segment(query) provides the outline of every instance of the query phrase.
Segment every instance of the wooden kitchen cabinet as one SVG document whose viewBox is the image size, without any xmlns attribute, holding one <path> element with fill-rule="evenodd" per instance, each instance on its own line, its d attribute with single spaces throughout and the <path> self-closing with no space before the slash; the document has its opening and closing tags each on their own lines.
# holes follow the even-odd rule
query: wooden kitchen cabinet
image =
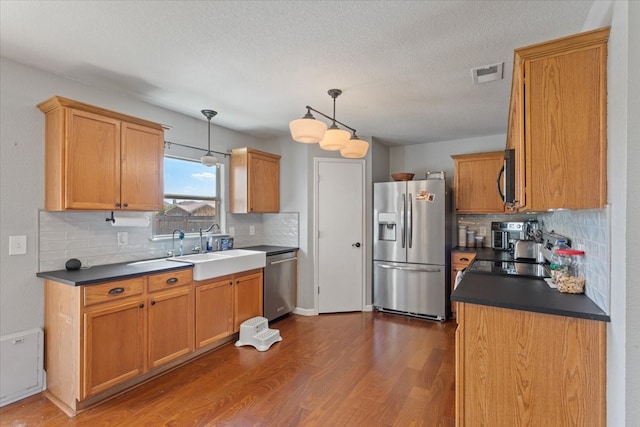
<svg viewBox="0 0 640 427">
<path fill-rule="evenodd" d="M 279 166 L 280 156 L 248 148 L 232 149 L 230 164 L 230 213 L 279 213 Z"/>
<path fill-rule="evenodd" d="M 223 277 L 197 282 L 195 288 L 195 311 L 196 315 L 195 330 L 195 342 L 196 348 L 202 348 L 234 333 L 233 326 L 233 296 L 233 276 L 225 276 Z"/>
<path fill-rule="evenodd" d="M 245 274 L 234 277 L 234 332 L 240 331 L 240 324 L 246 320 L 258 316 L 262 316 L 263 312 L 263 274 L 262 270 L 254 270 Z"/>
<path fill-rule="evenodd" d="M 104 303 L 84 312 L 83 318 L 84 330 L 84 343 L 82 351 L 82 391 L 80 395 L 80 399 L 96 394 L 122 382 L 140 375 L 146 370 L 145 359 L 146 326 L 144 304 L 139 298 L 131 301 L 114 303 Z"/>
<path fill-rule="evenodd" d="M 37 105 L 45 114 L 45 210 L 114 210 L 157 211 L 163 208 L 163 172 L 164 130 L 161 125 L 61 97 L 55 96 Z"/>
<path fill-rule="evenodd" d="M 518 425 L 545 426 L 606 426 L 606 322 L 465 303 L 460 303 L 458 328 L 456 334 L 456 426 L 475 425 L 495 426 Z"/>
<path fill-rule="evenodd" d="M 151 369 L 190 353 L 194 350 L 193 319 L 193 312 L 192 277 L 191 270 L 178 271 L 153 275 L 148 277 L 148 345 L 149 367 Z"/>
<path fill-rule="evenodd" d="M 550 209 L 580 209 L 603 208 L 607 201 L 607 75 L 606 71 L 609 28 L 595 30 L 534 45 L 515 50 L 512 87 L 507 136 L 507 148 L 515 148 L 516 170 L 516 202 L 510 207 L 512 211 L 544 211 Z"/>
<path fill-rule="evenodd" d="M 476 252 L 451 252 L 451 293 L 453 293 L 456 279 L 457 273 L 470 265 L 470 264 L 476 256 Z M 457 309 L 458 303 L 451 302 L 451 309 L 453 317 L 457 317 Z"/>
<path fill-rule="evenodd" d="M 497 189 L 498 176 L 503 165 L 504 151 L 491 152 L 457 155 L 452 155 L 454 162 L 454 185 L 455 213 L 504 213 L 504 206 Z"/>
</svg>

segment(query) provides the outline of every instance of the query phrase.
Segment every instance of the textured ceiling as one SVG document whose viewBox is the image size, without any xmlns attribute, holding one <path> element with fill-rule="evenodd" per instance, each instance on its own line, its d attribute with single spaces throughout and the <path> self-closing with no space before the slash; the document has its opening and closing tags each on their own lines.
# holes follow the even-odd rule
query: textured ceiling
<svg viewBox="0 0 640 427">
<path fill-rule="evenodd" d="M 0 1 L 1 56 L 107 89 L 120 91 L 165 108 L 206 120 L 199 111 L 206 108 L 219 111 L 212 123 L 262 137 L 288 134 L 288 122 L 305 114 L 305 104 L 332 115 L 332 101 L 326 90 L 333 88 L 344 90 L 337 100 L 336 118 L 357 129 L 359 135 L 376 137 L 388 145 L 405 145 L 505 133 L 514 48 L 580 32 L 593 1 L 205 1 Z M 470 68 L 504 62 L 504 80 L 473 86 Z"/>
</svg>

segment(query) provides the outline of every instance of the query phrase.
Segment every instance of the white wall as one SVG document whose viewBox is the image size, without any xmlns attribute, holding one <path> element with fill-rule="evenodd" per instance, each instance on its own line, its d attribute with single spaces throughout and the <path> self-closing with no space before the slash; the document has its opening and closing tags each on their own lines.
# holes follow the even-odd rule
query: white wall
<svg viewBox="0 0 640 427">
<path fill-rule="evenodd" d="M 465 154 L 504 150 L 506 145 L 506 134 L 458 140 L 454 140 L 400 147 L 391 147 L 390 152 L 390 173 L 403 172 L 415 173 L 415 179 L 425 179 L 427 171 L 435 172 L 440 171 L 446 172 L 448 186 L 453 189 L 453 159 L 449 156 L 457 154 Z M 505 124 L 507 119 L 505 116 Z"/>
<path fill-rule="evenodd" d="M 109 92 L 7 60 L 3 57 L 0 61 L 0 124 L 0 183 L 1 187 L 0 210 L 0 335 L 12 333 L 43 326 L 44 308 L 43 281 L 34 275 L 38 270 L 38 210 L 44 208 L 44 115 L 35 105 L 54 95 L 58 95 L 156 122 L 173 126 L 165 135 L 165 140 L 207 148 L 207 123 L 205 118 L 197 119 L 152 106 L 120 93 Z M 250 145 L 263 150 L 264 143 L 245 135 L 213 125 L 211 131 L 212 149 L 223 152 L 230 148 Z M 27 235 L 27 255 L 8 256 L 9 237 L 13 235 Z M 198 158 L 202 153 L 195 150 L 181 150 L 174 146 L 170 152 L 190 157 Z M 197 112 L 204 108 L 216 109 L 215 105 L 193 106 Z"/>
</svg>

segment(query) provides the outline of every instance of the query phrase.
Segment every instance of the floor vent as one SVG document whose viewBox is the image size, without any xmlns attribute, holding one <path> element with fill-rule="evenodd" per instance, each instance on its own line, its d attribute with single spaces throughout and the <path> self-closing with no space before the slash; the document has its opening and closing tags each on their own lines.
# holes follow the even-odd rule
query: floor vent
<svg viewBox="0 0 640 427">
<path fill-rule="evenodd" d="M 43 358 L 44 354 L 44 335 L 42 329 L 38 328 L 0 337 L 0 406 L 4 406 L 31 395 L 41 392 L 44 388 Z"/>
</svg>

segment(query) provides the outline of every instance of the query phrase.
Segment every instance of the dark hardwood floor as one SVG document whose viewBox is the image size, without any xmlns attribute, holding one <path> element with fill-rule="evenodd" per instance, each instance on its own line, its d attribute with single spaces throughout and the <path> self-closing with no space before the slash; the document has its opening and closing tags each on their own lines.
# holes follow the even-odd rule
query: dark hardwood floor
<svg viewBox="0 0 640 427">
<path fill-rule="evenodd" d="M 267 352 L 259 352 L 250 346 L 236 347 L 231 343 L 162 376 L 72 418 L 68 417 L 40 394 L 33 396 L 0 409 L 1 426 L 299 426 L 454 426 L 454 342 L 455 322 L 441 323 L 375 312 L 368 313 L 327 314 L 313 317 L 291 315 L 269 326 L 280 331 L 283 341 L 275 344 Z"/>
</svg>

